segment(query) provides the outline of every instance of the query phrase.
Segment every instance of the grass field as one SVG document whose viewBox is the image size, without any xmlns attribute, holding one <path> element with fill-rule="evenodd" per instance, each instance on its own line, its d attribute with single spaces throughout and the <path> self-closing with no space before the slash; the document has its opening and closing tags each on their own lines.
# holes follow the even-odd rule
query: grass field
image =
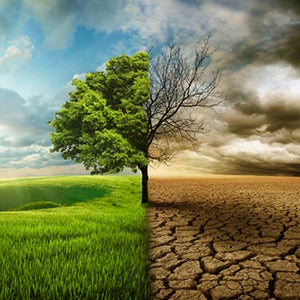
<svg viewBox="0 0 300 300">
<path fill-rule="evenodd" d="M 147 228 L 145 222 L 145 208 L 140 203 L 140 178 L 133 176 L 107 176 L 101 177 L 77 176 L 75 177 L 61 177 L 37 178 L 13 180 L 0 180 L 0 240 L 0 268 L 1 272 L 0 283 L 0 299 L 123 299 L 136 299 L 140 300 L 149 298 L 149 285 L 146 268 L 147 254 Z M 56 208 L 41 209 L 45 207 L 51 207 L 50 202 Z M 3 211 L 17 209 L 22 211 Z M 32 211 L 28 208 L 37 208 Z"/>
</svg>

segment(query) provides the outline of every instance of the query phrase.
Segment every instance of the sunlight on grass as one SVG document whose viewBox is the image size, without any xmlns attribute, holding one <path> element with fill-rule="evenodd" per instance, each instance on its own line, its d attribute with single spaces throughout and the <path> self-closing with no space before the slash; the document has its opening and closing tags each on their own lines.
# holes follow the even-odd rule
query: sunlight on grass
<svg viewBox="0 0 300 300">
<path fill-rule="evenodd" d="M 63 205 L 71 205 L 78 202 L 101 198 L 106 194 L 111 187 L 106 186 L 104 176 L 102 181 L 101 177 L 69 176 L 65 177 L 47 177 L 23 179 L 11 180 L 0 180 L 0 210 L 5 210 L 14 209 L 25 204 L 44 201 L 57 203 Z"/>
<path fill-rule="evenodd" d="M 149 285 L 146 268 L 147 256 L 147 228 L 145 222 L 145 208 L 140 205 L 140 178 L 132 176 L 117 176 L 115 177 L 64 177 L 39 179 L 28 181 L 24 180 L 21 185 L 31 191 L 24 197 L 23 206 L 26 201 L 34 203 L 32 186 L 42 188 L 42 181 L 45 185 L 48 192 L 52 184 L 59 193 L 56 197 L 63 195 L 71 195 L 70 190 L 79 192 L 79 185 L 87 192 L 90 186 L 89 197 L 84 203 L 81 195 L 71 206 L 16 212 L 0 212 L 0 245 L 1 249 L 0 260 L 1 275 L 0 282 L 0 299 L 149 299 Z M 0 192 L 4 188 L 6 195 L 9 195 L 8 185 L 13 190 L 20 181 L 0 182 Z"/>
</svg>

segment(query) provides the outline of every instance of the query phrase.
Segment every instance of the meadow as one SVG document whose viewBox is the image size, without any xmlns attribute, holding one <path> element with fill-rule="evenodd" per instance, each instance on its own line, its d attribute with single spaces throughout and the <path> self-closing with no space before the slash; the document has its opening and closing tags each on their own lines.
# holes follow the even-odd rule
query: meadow
<svg viewBox="0 0 300 300">
<path fill-rule="evenodd" d="M 111 299 L 118 300 L 135 299 L 140 300 L 149 298 L 149 281 L 146 268 L 147 260 L 147 248 L 148 232 L 145 220 L 145 207 L 140 204 L 141 190 L 139 177 L 135 176 L 67 176 L 65 177 L 53 177 L 0 180 L 0 267 L 1 271 L 0 284 L 0 299 Z"/>
</svg>

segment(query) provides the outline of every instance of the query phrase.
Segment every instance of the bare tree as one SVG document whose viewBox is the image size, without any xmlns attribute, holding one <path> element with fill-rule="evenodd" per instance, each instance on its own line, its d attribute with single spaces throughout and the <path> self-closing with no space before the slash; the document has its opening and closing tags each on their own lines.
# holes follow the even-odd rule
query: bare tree
<svg viewBox="0 0 300 300">
<path fill-rule="evenodd" d="M 192 58 L 185 56 L 181 47 L 174 45 L 170 45 L 166 51 L 156 58 L 151 60 L 150 69 L 150 77 L 151 83 L 150 96 L 144 107 L 147 117 L 147 140 L 145 152 L 149 160 L 162 162 L 166 162 L 173 158 L 176 151 L 175 150 L 174 144 L 186 141 L 195 146 L 197 139 L 197 135 L 203 131 L 203 124 L 197 117 L 195 112 L 199 108 L 213 108 L 223 101 L 218 93 L 216 89 L 219 82 L 220 76 L 219 72 L 208 73 L 208 69 L 213 51 L 210 48 L 209 37 L 204 43 L 200 49 L 196 49 Z M 148 167 L 142 168 L 143 198 L 143 202 L 148 202 Z"/>
</svg>

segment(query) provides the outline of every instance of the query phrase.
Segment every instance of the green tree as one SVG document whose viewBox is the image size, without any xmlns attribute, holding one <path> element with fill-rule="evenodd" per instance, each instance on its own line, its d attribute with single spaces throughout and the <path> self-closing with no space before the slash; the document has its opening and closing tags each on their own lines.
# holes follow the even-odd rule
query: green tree
<svg viewBox="0 0 300 300">
<path fill-rule="evenodd" d="M 106 66 L 106 72 L 96 72 L 87 74 L 85 80 L 74 79 L 72 83 L 76 90 L 70 93 L 70 98 L 56 114 L 54 120 L 49 124 L 56 130 L 50 134 L 53 145 L 52 151 L 60 151 L 64 159 L 70 159 L 84 164 L 87 169 L 92 169 L 91 174 L 96 174 L 108 172 L 121 172 L 125 166 L 134 170 L 139 169 L 143 171 L 148 164 L 146 145 L 147 129 L 146 114 L 142 107 L 149 98 L 150 89 L 149 72 L 149 54 L 142 52 L 129 57 L 124 55 L 110 59 Z"/>
<path fill-rule="evenodd" d="M 200 50 L 196 50 L 194 58 L 190 60 L 183 55 L 180 47 L 170 46 L 167 51 L 151 61 L 148 53 L 141 52 L 131 56 L 122 55 L 118 57 L 111 58 L 107 63 L 105 72 L 95 72 L 87 74 L 85 80 L 73 79 L 74 91 L 70 93 L 70 98 L 56 114 L 54 120 L 49 124 L 56 130 L 50 134 L 53 145 L 52 151 L 59 151 L 65 159 L 70 159 L 82 163 L 94 174 L 109 172 L 119 172 L 128 167 L 135 171 L 139 169 L 142 174 L 142 203 L 148 202 L 148 163 L 153 160 L 165 162 L 174 156 L 174 143 L 181 143 L 183 139 L 188 141 L 193 145 L 197 138 L 197 134 L 203 130 L 203 125 L 192 112 L 199 108 L 216 106 L 220 101 L 215 92 L 219 77 L 217 72 L 208 78 L 206 72 L 209 63 L 210 53 L 207 40 Z"/>
</svg>

